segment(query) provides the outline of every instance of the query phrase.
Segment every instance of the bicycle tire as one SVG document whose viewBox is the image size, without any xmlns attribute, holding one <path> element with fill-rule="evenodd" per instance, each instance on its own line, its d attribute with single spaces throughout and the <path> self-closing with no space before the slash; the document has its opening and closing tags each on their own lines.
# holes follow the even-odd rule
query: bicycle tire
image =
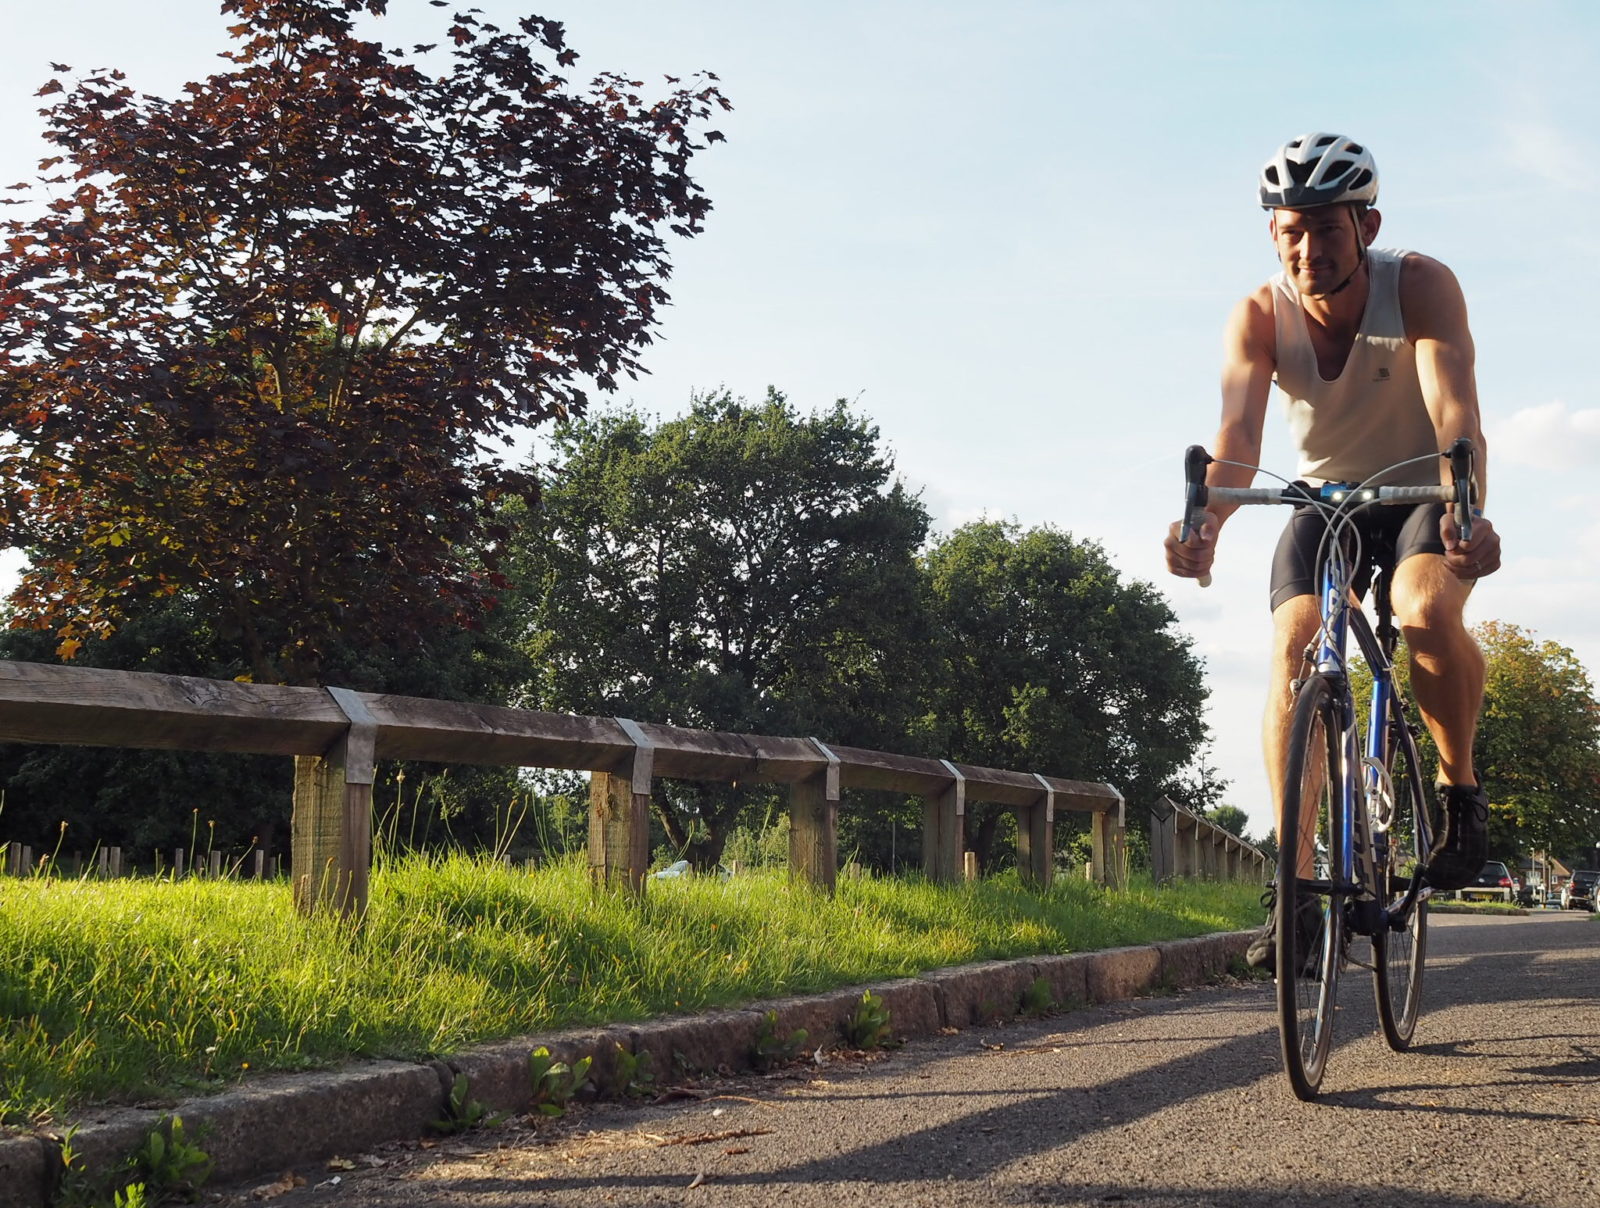
<svg viewBox="0 0 1600 1208">
<path fill-rule="evenodd" d="M 1373 944 L 1374 983 L 1377 1012 L 1386 1042 L 1394 1051 L 1405 1051 L 1412 1041 L 1420 1008 L 1426 950 L 1428 905 L 1425 897 L 1416 902 L 1402 929 L 1388 929 Z M 1389 889 L 1389 904 L 1398 904 L 1426 851 L 1428 805 L 1414 741 L 1403 719 L 1397 717 L 1393 723 L 1388 768 L 1393 795 L 1392 823 L 1387 834 L 1385 865 Z"/>
<path fill-rule="evenodd" d="M 1281 1048 L 1286 1073 L 1297 1098 L 1309 1101 L 1317 1096 L 1331 1044 L 1338 982 L 1343 953 L 1344 914 L 1342 899 L 1329 888 L 1344 863 L 1341 828 L 1333 824 L 1341 785 L 1340 734 L 1333 690 L 1325 677 L 1315 675 L 1302 684 L 1296 695 L 1288 740 L 1278 860 L 1276 975 Z M 1310 818 L 1312 851 L 1320 838 L 1323 848 L 1325 877 L 1300 877 L 1300 850 L 1304 825 Z M 1306 924 L 1307 935 L 1302 937 L 1298 915 L 1302 898 L 1317 903 L 1314 923 Z"/>
</svg>

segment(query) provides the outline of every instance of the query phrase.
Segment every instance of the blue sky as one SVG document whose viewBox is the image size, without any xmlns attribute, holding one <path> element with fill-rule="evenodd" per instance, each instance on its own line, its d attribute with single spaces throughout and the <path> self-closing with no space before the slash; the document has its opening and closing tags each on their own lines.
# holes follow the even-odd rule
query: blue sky
<svg viewBox="0 0 1600 1208">
<path fill-rule="evenodd" d="M 757 397 L 772 383 L 805 409 L 847 397 L 872 418 L 944 530 L 984 515 L 1057 526 L 1103 543 L 1123 573 L 1161 585 L 1208 665 L 1215 761 L 1258 833 L 1271 823 L 1257 743 L 1267 634 L 1264 579 L 1280 517 L 1262 510 L 1244 513 L 1227 529 L 1215 586 L 1206 592 L 1164 576 L 1158 542 L 1179 500 L 1182 447 L 1214 434 L 1221 326 L 1232 304 L 1276 269 L 1253 180 L 1274 146 L 1308 129 L 1344 131 L 1373 148 L 1381 170 L 1382 245 L 1429 252 L 1457 271 L 1471 310 L 1491 457 L 1490 512 L 1505 537 L 1506 568 L 1475 591 L 1471 617 L 1515 622 L 1576 650 L 1594 672 L 1600 665 L 1594 574 L 1580 554 L 1600 542 L 1598 510 L 1579 485 L 1600 467 L 1600 406 L 1591 363 L 1600 261 L 1600 144 L 1588 119 L 1600 109 L 1600 10 L 1580 2 L 1217 3 L 1198 0 L 948 3 L 819 0 L 803 7 L 717 0 L 552 0 L 538 5 L 478 0 L 488 18 L 508 24 L 531 10 L 564 22 L 580 58 L 573 77 L 616 69 L 646 80 L 712 69 L 737 108 L 720 123 L 730 140 L 701 159 L 698 175 L 716 205 L 704 236 L 677 249 L 674 306 L 645 362 L 652 372 L 620 395 L 664 416 L 682 410 L 691 392 L 720 386 Z M 39 152 L 33 93 L 55 62 L 124 68 L 135 87 L 163 95 L 214 69 L 226 40 L 215 0 L 168 0 L 156 11 L 119 0 L 58 0 L 10 15 L 0 50 L 0 175 L 25 180 Z M 445 11 L 418 0 L 392 0 L 392 14 L 373 29 L 386 42 L 437 41 Z M 1293 468 L 1275 404 L 1264 464 Z"/>
</svg>

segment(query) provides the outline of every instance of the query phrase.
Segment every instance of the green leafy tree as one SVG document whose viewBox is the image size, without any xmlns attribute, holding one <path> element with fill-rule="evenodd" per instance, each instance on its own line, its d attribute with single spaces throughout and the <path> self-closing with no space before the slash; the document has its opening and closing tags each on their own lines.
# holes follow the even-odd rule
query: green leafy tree
<svg viewBox="0 0 1600 1208">
<path fill-rule="evenodd" d="M 944 664 L 929 722 L 937 746 L 958 761 L 1112 783 L 1126 796 L 1134 820 L 1147 815 L 1149 803 L 1164 793 L 1177 792 L 1180 775 L 1196 758 L 1206 737 L 1200 711 L 1205 697 L 1200 665 L 1175 629 L 1176 616 L 1149 583 L 1123 581 L 1100 546 L 1047 526 L 1023 531 L 1016 524 L 984 521 L 962 527 L 930 549 L 925 559 L 939 632 L 936 642 Z M 969 821 L 969 843 L 985 865 L 1002 812 L 980 807 Z"/>
<path fill-rule="evenodd" d="M 1485 701 L 1475 754 L 1493 807 L 1493 817 L 1515 828 L 1516 843 L 1498 850 L 1543 850 L 1574 855 L 1586 866 L 1600 831 L 1600 710 L 1590 676 L 1573 651 L 1552 641 L 1538 641 L 1529 630 L 1494 620 L 1473 629 L 1485 653 L 1487 671 Z"/>
<path fill-rule="evenodd" d="M 1551 641 L 1539 641 L 1531 631 L 1502 621 L 1488 621 L 1472 630 L 1486 658 L 1486 687 L 1474 753 L 1490 802 L 1490 856 L 1513 863 L 1518 854 L 1542 850 L 1588 863 L 1600 830 L 1600 710 L 1589 673 L 1572 650 Z M 1419 727 L 1417 741 L 1425 778 L 1431 783 L 1438 765 L 1437 751 L 1425 727 Z M 1358 663 L 1351 678 L 1360 699 L 1370 690 L 1370 671 Z M 1403 653 L 1396 659 L 1398 681 L 1409 687 L 1408 665 Z"/>
<path fill-rule="evenodd" d="M 1276 862 L 1279 850 L 1276 831 L 1275 827 L 1267 830 L 1265 837 L 1254 841 L 1254 846 L 1263 853 L 1269 862 Z"/>
<path fill-rule="evenodd" d="M 510 431 L 583 410 L 586 380 L 607 391 L 632 373 L 666 299 L 667 236 L 696 234 L 710 205 L 688 174 L 691 157 L 718 134 L 703 127 L 724 98 L 707 78 L 648 102 L 633 81 L 607 74 L 580 90 L 539 60 L 548 53 L 562 69 L 576 61 L 558 23 L 530 16 L 506 32 L 467 10 L 449 20 L 444 71 L 423 70 L 427 47 L 399 50 L 354 36 L 357 16 L 384 13 L 387 0 L 223 0 L 234 40 L 229 67 L 169 100 L 136 93 L 115 70 L 46 83 L 47 202 L 35 216 L 6 222 L 0 300 L 0 540 L 29 549 L 33 563 L 12 599 L 20 622 L 52 630 L 64 658 L 118 626 L 140 600 L 182 593 L 207 614 L 227 618 L 252 676 L 261 681 L 319 683 L 336 648 L 372 634 L 399 642 L 478 622 L 502 590 L 492 512 L 508 497 L 533 497 L 537 484 L 494 451 Z"/>
<path fill-rule="evenodd" d="M 906 729 L 919 710 L 920 661 L 926 652 L 925 607 L 915 554 L 928 529 L 925 508 L 897 482 L 874 427 L 841 403 L 819 414 L 800 415 L 779 392 L 754 405 L 724 392 L 694 398 L 687 416 L 659 423 L 627 410 L 572 421 L 556 431 L 556 463 L 541 508 L 515 519 L 516 576 L 529 590 L 528 648 L 535 667 L 527 698 L 537 707 L 759 734 L 810 736 L 849 745 L 904 747 Z M 661 784 L 653 800 L 668 843 L 702 867 L 717 861 L 729 831 L 754 797 L 746 790 L 714 784 Z"/>
<path fill-rule="evenodd" d="M 1240 838 L 1244 838 L 1249 819 L 1247 813 L 1239 807 L 1225 804 L 1207 811 L 1205 817 L 1216 826 Z"/>
</svg>

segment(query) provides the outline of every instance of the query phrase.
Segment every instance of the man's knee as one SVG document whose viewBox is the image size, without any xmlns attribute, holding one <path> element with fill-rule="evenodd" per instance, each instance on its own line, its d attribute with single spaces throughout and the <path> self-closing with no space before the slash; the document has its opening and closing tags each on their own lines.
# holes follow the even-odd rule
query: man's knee
<svg viewBox="0 0 1600 1208">
<path fill-rule="evenodd" d="M 1466 635 L 1464 612 L 1469 587 L 1449 573 L 1441 557 L 1424 555 L 1407 559 L 1399 565 L 1392 584 L 1391 600 L 1396 620 L 1407 637 L 1408 644 L 1414 645 L 1417 638 L 1425 640 L 1430 636 L 1446 642 L 1455 642 Z"/>
</svg>

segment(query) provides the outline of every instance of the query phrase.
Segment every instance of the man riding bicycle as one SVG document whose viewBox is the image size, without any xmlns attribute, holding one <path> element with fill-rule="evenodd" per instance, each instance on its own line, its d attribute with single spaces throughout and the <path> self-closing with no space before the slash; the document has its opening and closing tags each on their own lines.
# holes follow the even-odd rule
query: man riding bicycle
<svg viewBox="0 0 1600 1208">
<path fill-rule="evenodd" d="M 1308 483 L 1363 482 L 1399 461 L 1432 456 L 1376 480 L 1373 485 L 1450 484 L 1450 466 L 1438 454 L 1464 435 L 1477 446 L 1478 506 L 1484 498 L 1484 449 L 1474 375 L 1474 349 L 1461 289 L 1447 266 L 1421 254 L 1370 248 L 1379 228 L 1377 168 L 1368 149 L 1343 136 L 1313 132 L 1287 142 L 1262 169 L 1258 189 L 1283 270 L 1237 305 L 1227 324 L 1220 424 L 1207 485 L 1249 486 L 1257 466 L 1271 384 L 1285 394 L 1290 427 L 1300 449 L 1299 473 Z M 1363 549 L 1373 550 L 1391 578 L 1391 603 L 1409 653 L 1412 693 L 1438 748 L 1440 818 L 1426 882 L 1441 891 L 1461 887 L 1475 877 L 1486 857 L 1487 800 L 1473 766 L 1473 745 L 1484 685 L 1484 660 L 1462 617 L 1472 582 L 1500 567 L 1500 541 L 1489 521 L 1477 518 L 1467 543 L 1442 503 L 1367 510 L 1357 515 Z M 1273 654 L 1264 743 L 1280 833 L 1292 691 L 1320 625 L 1315 565 L 1325 529 L 1315 508 L 1296 509 L 1277 546 L 1272 575 Z M 1170 572 L 1191 579 L 1210 574 L 1219 534 L 1234 508 L 1217 503 L 1185 545 L 1174 523 L 1164 544 Z M 1271 965 L 1277 910 L 1247 954 L 1252 965 Z M 1310 847 L 1300 855 L 1309 877 Z"/>
</svg>

